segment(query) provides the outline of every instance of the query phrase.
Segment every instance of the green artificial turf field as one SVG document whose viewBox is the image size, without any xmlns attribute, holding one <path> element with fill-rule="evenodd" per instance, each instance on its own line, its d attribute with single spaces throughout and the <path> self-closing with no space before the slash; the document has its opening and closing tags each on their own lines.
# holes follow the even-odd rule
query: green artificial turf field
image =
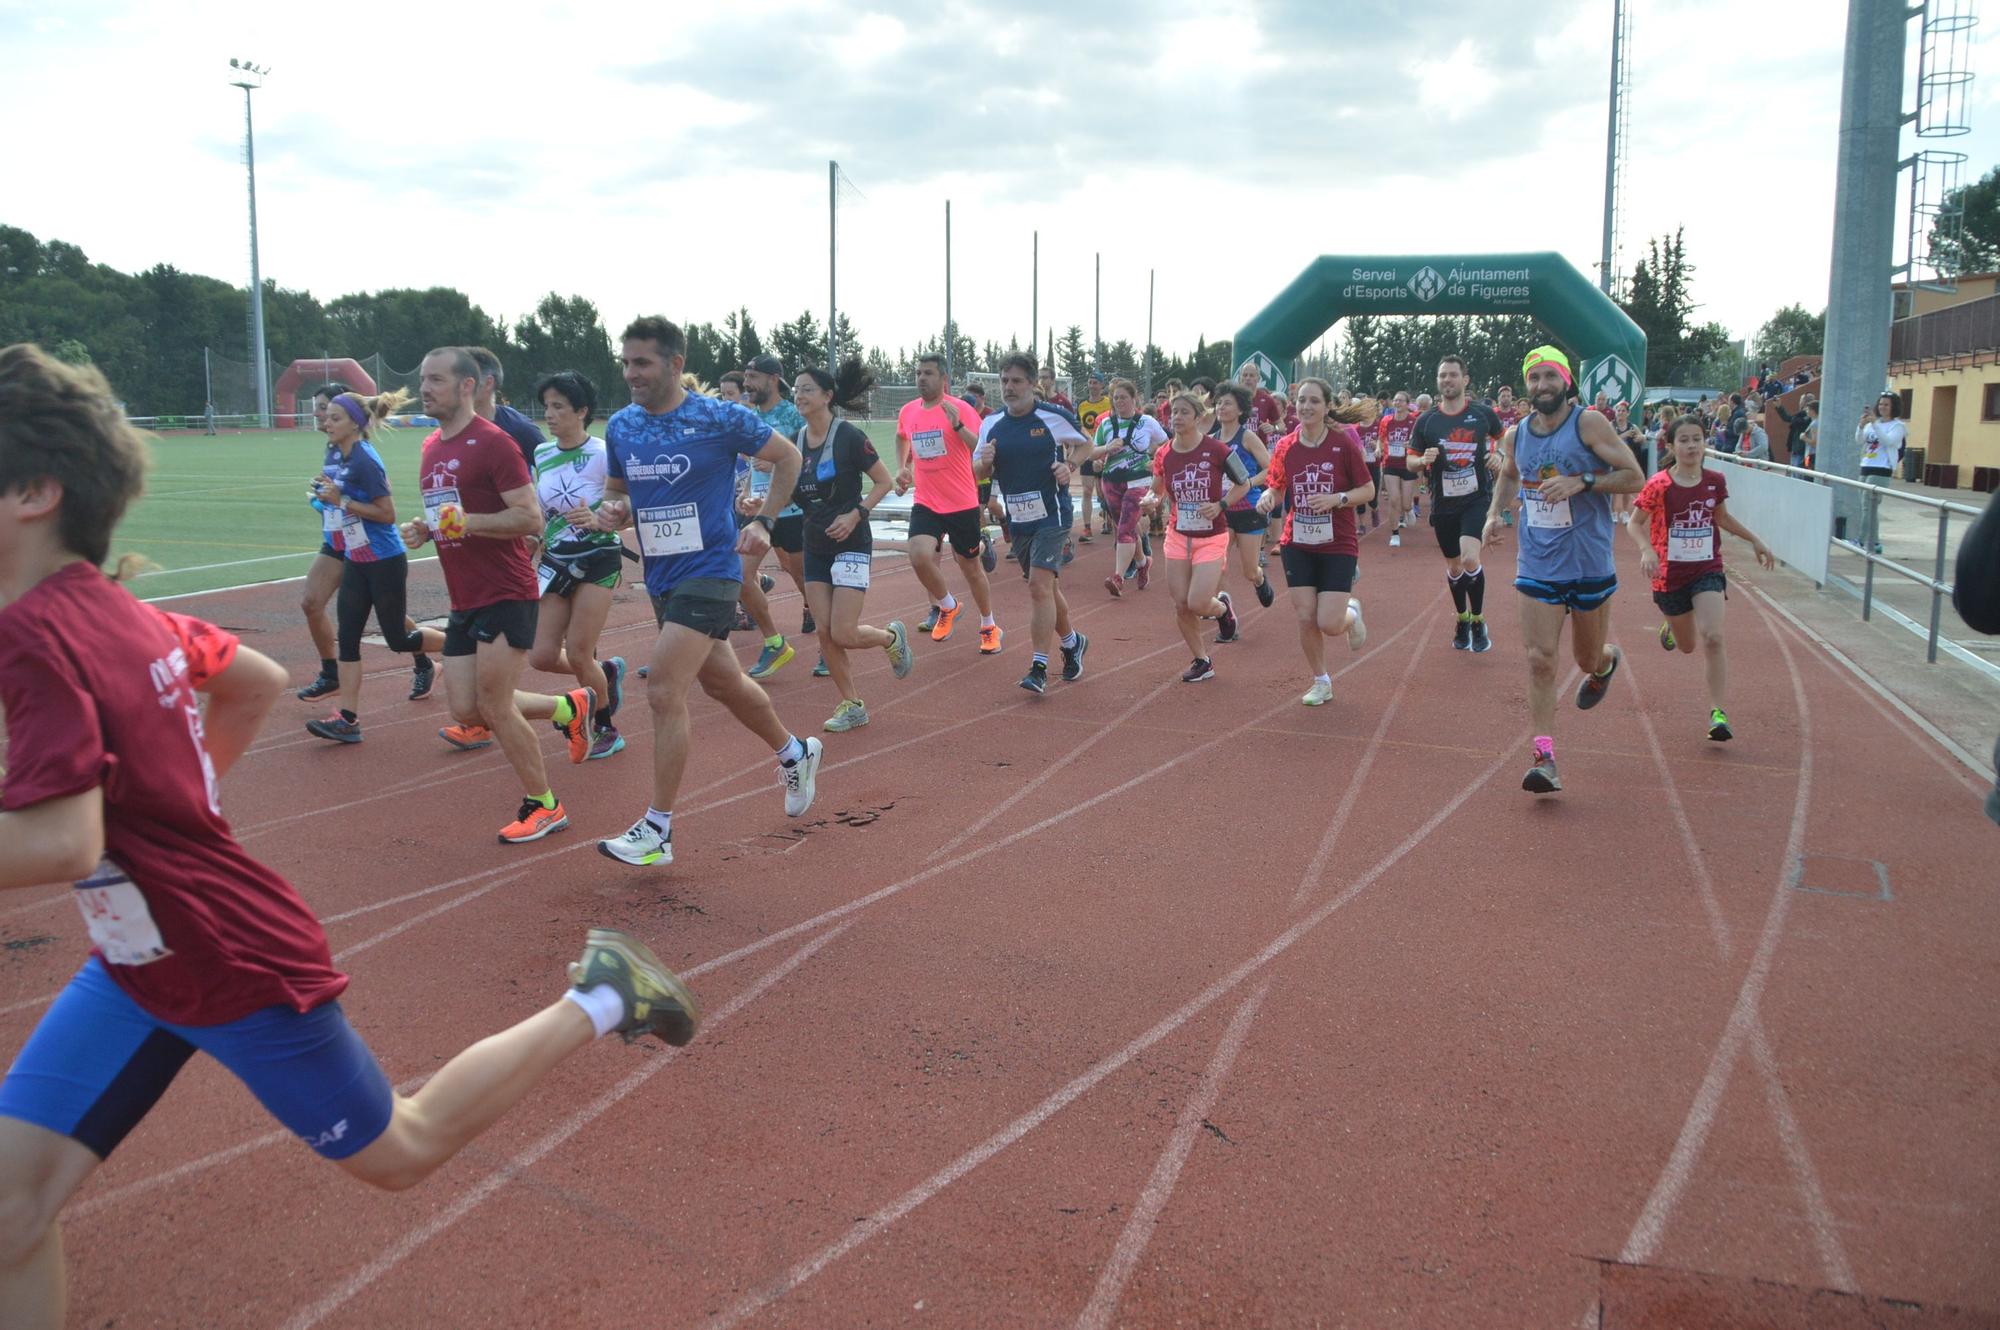
<svg viewBox="0 0 2000 1330">
<path fill-rule="evenodd" d="M 139 553 L 155 564 L 130 585 L 135 594 L 148 599 L 301 576 L 319 549 L 319 515 L 305 499 L 310 478 L 319 470 L 325 439 L 313 429 L 219 434 L 172 434 L 155 436 L 147 492 L 126 517 L 113 542 L 113 555 Z M 427 429 L 380 430 L 373 442 L 382 456 L 402 515 L 414 514 L 419 450 Z M 893 421 L 862 422 L 893 471 Z M 426 549 L 418 558 L 435 557 Z"/>
</svg>

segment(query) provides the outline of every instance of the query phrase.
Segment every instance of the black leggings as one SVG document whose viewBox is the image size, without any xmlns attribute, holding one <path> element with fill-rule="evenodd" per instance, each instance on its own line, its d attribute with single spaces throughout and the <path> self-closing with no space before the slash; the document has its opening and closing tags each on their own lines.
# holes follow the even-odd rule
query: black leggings
<svg viewBox="0 0 2000 1330">
<path fill-rule="evenodd" d="M 1376 491 L 1376 496 L 1364 507 L 1372 514 L 1378 510 L 1382 478 L 1382 466 L 1380 462 L 1371 462 L 1367 464 L 1371 479 Z"/>
<path fill-rule="evenodd" d="M 359 662 L 361 640 L 368 615 L 373 609 L 381 632 L 392 651 L 422 655 L 422 634 L 405 628 L 408 558 L 400 556 L 391 559 L 363 562 L 347 561 L 344 565 L 336 606 L 338 659 L 343 662 Z"/>
</svg>

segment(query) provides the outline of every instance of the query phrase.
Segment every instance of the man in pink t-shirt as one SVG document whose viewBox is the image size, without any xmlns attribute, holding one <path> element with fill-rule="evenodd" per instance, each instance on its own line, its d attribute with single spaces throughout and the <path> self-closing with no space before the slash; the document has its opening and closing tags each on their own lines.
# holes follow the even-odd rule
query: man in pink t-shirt
<svg viewBox="0 0 2000 1330">
<path fill-rule="evenodd" d="M 323 927 L 292 885 L 241 848 L 221 812 L 220 782 L 258 734 L 286 683 L 286 670 L 208 623 L 155 612 L 101 572 L 115 524 L 141 489 L 146 450 L 97 371 L 63 365 L 31 345 L 0 347 L 0 572 L 0 701 L 9 722 L 0 808 L 0 891 L 71 881 L 92 951 L 12 1057 L 0 1090 L 0 1327 L 61 1325 L 66 1278 L 55 1217 L 200 1051 L 223 1063 L 294 1137 L 362 1182 L 390 1190 L 413 1186 L 493 1123 L 567 1055 L 611 1031 L 687 1044 L 700 1014 L 688 990 L 635 939 L 613 930 L 591 930 L 568 992 L 531 1017 L 451 1058 L 412 1096 L 398 1095 L 337 1001 L 349 980 L 334 966 Z M 434 973 L 461 982 L 466 959 L 445 948 Z M 351 828 L 347 844 L 357 854 L 373 829 Z"/>
<path fill-rule="evenodd" d="M 977 443 L 980 415 L 965 401 L 945 394 L 946 378 L 942 355 L 920 356 L 916 376 L 920 396 L 902 406 L 897 419 L 898 494 L 916 491 L 909 519 L 907 551 L 914 571 L 931 599 L 932 609 L 926 625 L 934 642 L 949 638 L 961 607 L 947 587 L 939 565 L 940 542 L 948 539 L 981 617 L 980 654 L 998 654 L 1004 634 L 993 618 L 988 575 L 993 559 L 982 525 L 978 485 L 972 470 L 972 452 Z"/>
</svg>

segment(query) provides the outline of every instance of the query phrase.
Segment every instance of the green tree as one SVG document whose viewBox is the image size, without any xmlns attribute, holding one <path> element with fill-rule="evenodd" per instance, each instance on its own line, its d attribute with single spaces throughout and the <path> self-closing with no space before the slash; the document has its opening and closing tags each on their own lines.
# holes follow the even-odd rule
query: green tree
<svg viewBox="0 0 2000 1330">
<path fill-rule="evenodd" d="M 1075 390 L 1079 393 L 1085 391 L 1086 379 L 1094 370 L 1080 325 L 1069 325 L 1052 349 L 1054 361 L 1059 373 L 1069 377 Z"/>
<path fill-rule="evenodd" d="M 1953 276 L 1990 270 L 2000 265 L 2000 166 L 1992 167 L 1974 183 L 1949 191 L 1942 200 L 1946 219 L 1934 225 L 1928 238 L 1930 261 L 1944 274 Z"/>
<path fill-rule="evenodd" d="M 597 388 L 601 409 L 622 399 L 620 365 L 595 304 L 582 296 L 563 297 L 551 291 L 540 300 L 534 313 L 516 322 L 513 338 L 517 350 L 509 370 L 510 397 L 532 411 L 540 409 L 541 403 L 526 403 L 535 382 L 547 375 L 564 369 L 582 373 Z"/>
<path fill-rule="evenodd" d="M 824 366 L 826 358 L 826 345 L 824 331 L 811 311 L 807 310 L 789 323 L 776 326 L 771 333 L 771 350 L 784 362 L 785 372 L 790 377 L 806 366 Z"/>
<path fill-rule="evenodd" d="M 700 381 L 713 385 L 719 383 L 721 376 L 728 371 L 741 368 L 742 362 L 737 355 L 737 340 L 732 333 L 707 322 L 688 324 L 684 330 L 688 345 L 685 370 L 695 374 Z"/>
<path fill-rule="evenodd" d="M 740 368 L 762 353 L 764 346 L 746 306 L 725 316 L 723 330 L 734 344 L 732 368 Z"/>
<path fill-rule="evenodd" d="M 1775 368 L 1787 359 L 1796 356 L 1816 356 L 1822 354 L 1825 338 L 1825 312 L 1814 315 L 1795 303 L 1779 310 L 1760 327 L 1753 343 L 1752 353 L 1754 358 Z"/>
</svg>

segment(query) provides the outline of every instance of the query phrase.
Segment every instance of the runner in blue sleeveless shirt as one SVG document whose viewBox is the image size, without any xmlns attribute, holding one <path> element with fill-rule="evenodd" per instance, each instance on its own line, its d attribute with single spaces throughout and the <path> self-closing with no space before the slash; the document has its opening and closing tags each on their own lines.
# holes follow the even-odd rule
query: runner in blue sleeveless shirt
<svg viewBox="0 0 2000 1330">
<path fill-rule="evenodd" d="M 1575 698 L 1579 709 L 1592 709 L 1603 697 L 1622 657 L 1619 649 L 1607 643 L 1609 600 L 1616 588 L 1610 494 L 1637 492 L 1645 482 L 1641 469 L 1608 417 L 1581 408 L 1573 399 L 1573 377 L 1567 356 L 1552 345 L 1531 350 L 1522 367 L 1534 410 L 1505 434 L 1495 503 L 1483 534 L 1489 542 L 1498 536 L 1502 513 L 1521 501 L 1520 544 L 1515 585 L 1521 593 L 1521 629 L 1529 667 L 1529 702 L 1535 728 L 1533 765 L 1522 781 L 1524 790 L 1547 794 L 1562 789 L 1555 765 L 1553 737 L 1558 652 L 1564 618 L 1572 618 L 1571 653 L 1586 676 Z"/>
</svg>

